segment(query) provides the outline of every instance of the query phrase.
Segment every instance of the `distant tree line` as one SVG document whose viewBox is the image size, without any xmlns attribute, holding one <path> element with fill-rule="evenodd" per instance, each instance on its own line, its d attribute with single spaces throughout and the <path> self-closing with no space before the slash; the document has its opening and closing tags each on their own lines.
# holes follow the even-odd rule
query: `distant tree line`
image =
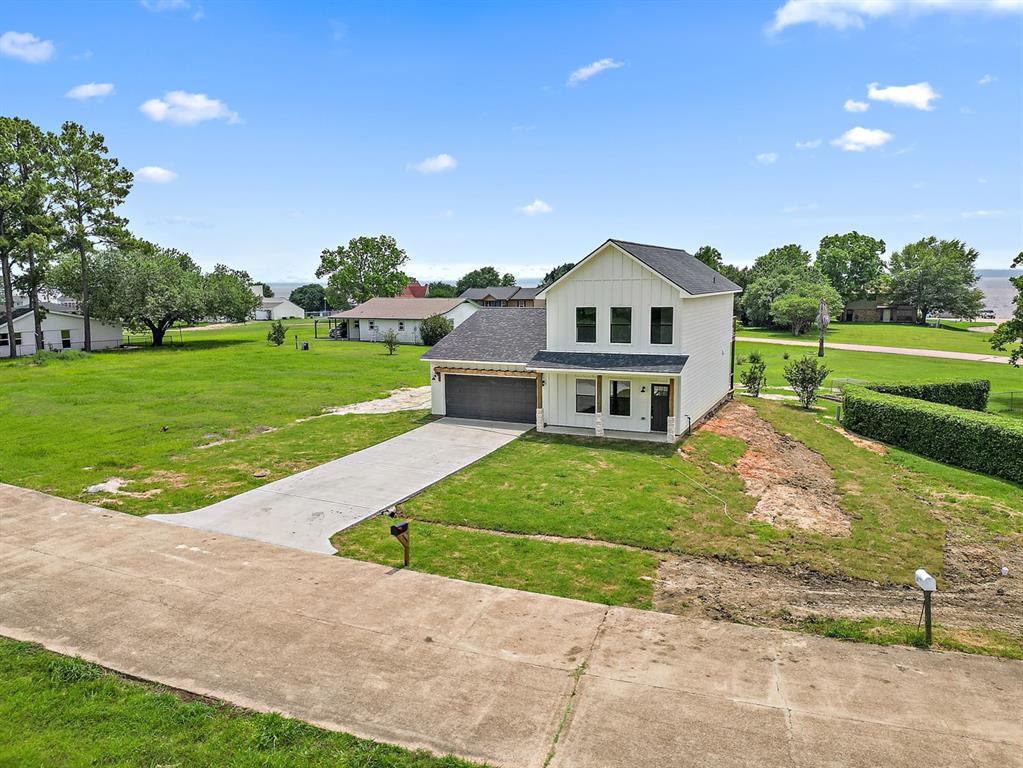
<svg viewBox="0 0 1023 768">
<path fill-rule="evenodd" d="M 152 331 L 154 345 L 161 345 L 165 331 L 177 321 L 192 322 L 211 315 L 237 320 L 247 319 L 260 301 L 251 290 L 248 274 L 220 265 L 205 275 L 187 254 L 146 242 L 129 232 L 127 219 L 116 213 L 130 192 L 134 176 L 110 155 L 103 136 L 73 122 L 65 122 L 58 133 L 46 132 L 24 118 L 0 117 L 0 275 L 3 285 L 3 311 L 0 318 L 13 342 L 14 290 L 25 293 L 33 318 L 36 350 L 45 349 L 42 326 L 46 311 L 40 296 L 55 290 L 75 300 L 84 320 L 84 350 L 92 351 L 90 319 L 121 322 L 133 329 Z M 15 343 L 8 344 L 10 357 L 17 355 Z"/>
</svg>

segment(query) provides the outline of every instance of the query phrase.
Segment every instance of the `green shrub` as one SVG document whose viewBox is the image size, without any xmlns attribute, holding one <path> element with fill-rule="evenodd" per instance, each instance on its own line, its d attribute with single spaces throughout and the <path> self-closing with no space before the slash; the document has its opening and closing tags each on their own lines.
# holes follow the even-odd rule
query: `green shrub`
<svg viewBox="0 0 1023 768">
<path fill-rule="evenodd" d="M 814 357 L 807 355 L 784 366 L 784 376 L 799 398 L 802 407 L 808 409 L 812 407 L 817 398 L 817 392 L 830 371 L 824 364 Z"/>
<path fill-rule="evenodd" d="M 944 404 L 977 411 L 986 411 L 991 384 L 989 380 L 962 380 L 960 381 L 928 382 L 919 382 L 911 384 L 869 384 L 868 388 L 875 391 L 915 399 Z"/>
<path fill-rule="evenodd" d="M 267 343 L 276 346 L 281 346 L 286 339 L 287 327 L 283 324 L 281 320 L 277 320 L 272 323 L 267 334 Z"/>
<path fill-rule="evenodd" d="M 749 361 L 749 367 L 743 370 L 740 374 L 740 381 L 746 389 L 747 393 L 754 397 L 759 397 L 759 393 L 765 382 L 765 373 L 766 365 L 763 361 L 762 356 L 759 352 L 755 351 L 750 354 Z"/>
<path fill-rule="evenodd" d="M 899 396 L 853 385 L 845 388 L 843 398 L 843 426 L 857 433 L 953 465 L 1023 483 L 1023 424 L 1000 415 Z"/>
<path fill-rule="evenodd" d="M 432 346 L 453 330 L 454 324 L 451 320 L 440 315 L 433 315 L 423 320 L 420 326 L 420 334 L 423 344 L 428 346 Z"/>
</svg>

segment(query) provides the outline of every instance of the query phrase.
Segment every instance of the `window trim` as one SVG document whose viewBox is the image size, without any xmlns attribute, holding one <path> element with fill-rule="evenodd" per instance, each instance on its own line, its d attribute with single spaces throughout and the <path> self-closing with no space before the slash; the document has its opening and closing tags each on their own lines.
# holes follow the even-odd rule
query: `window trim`
<svg viewBox="0 0 1023 768">
<path fill-rule="evenodd" d="M 674 310 L 674 306 L 651 306 L 650 311 L 650 345 L 666 346 L 673 344 Z M 669 310 L 671 317 L 671 321 L 667 324 L 662 322 L 655 325 L 654 320 L 654 310 Z M 669 339 L 667 342 L 654 340 L 654 332 L 655 328 L 662 328 L 667 327 L 669 331 Z"/>
<path fill-rule="evenodd" d="M 609 310 L 609 344 L 625 345 L 632 344 L 632 306 L 612 306 Z M 629 332 L 629 337 L 628 341 L 614 341 L 614 328 L 616 324 L 614 322 L 614 314 L 615 310 L 628 310 L 629 316 L 628 326 Z M 622 325 L 620 322 L 618 325 Z"/>
<path fill-rule="evenodd" d="M 626 379 L 609 379 L 609 385 L 608 390 L 609 394 L 608 409 L 608 415 L 620 418 L 631 418 L 632 389 L 633 390 L 632 380 Z M 627 400 L 628 406 L 628 413 L 622 414 L 613 412 L 613 407 L 616 397 Z M 628 385 L 627 388 L 629 394 L 628 398 L 620 398 L 620 396 L 616 396 L 616 384 L 624 383 Z"/>
<path fill-rule="evenodd" d="M 398 331 L 403 331 L 405 330 L 405 326 L 404 321 L 399 321 L 398 324 Z"/>
<path fill-rule="evenodd" d="M 61 345 L 62 349 L 72 349 L 72 341 L 71 337 L 72 331 L 71 329 L 60 329 L 61 339 Z"/>
<path fill-rule="evenodd" d="M 575 309 L 575 342 L 578 344 L 597 344 L 597 330 L 599 323 L 598 312 L 596 306 L 577 306 Z M 593 341 L 583 341 L 579 339 L 579 329 L 580 331 L 579 314 L 580 310 L 593 310 L 593 316 L 594 318 L 592 326 L 588 324 L 583 327 L 593 327 Z"/>
<path fill-rule="evenodd" d="M 596 399 L 597 395 L 597 385 L 596 378 L 580 377 L 575 378 L 575 413 L 582 415 L 595 415 L 597 403 Z M 579 397 L 588 397 L 592 398 L 593 404 L 593 410 L 589 411 L 583 411 L 579 410 Z M 593 387 L 593 391 L 592 395 L 580 395 L 578 390 L 580 382 L 590 382 Z"/>
</svg>

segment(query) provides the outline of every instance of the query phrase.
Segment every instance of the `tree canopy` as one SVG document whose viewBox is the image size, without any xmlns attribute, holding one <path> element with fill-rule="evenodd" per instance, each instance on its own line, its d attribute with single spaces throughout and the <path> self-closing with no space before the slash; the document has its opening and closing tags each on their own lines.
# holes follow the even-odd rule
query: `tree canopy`
<svg viewBox="0 0 1023 768">
<path fill-rule="evenodd" d="M 546 286 L 551 284 L 569 272 L 575 265 L 576 263 L 568 262 L 554 268 L 547 273 L 541 282 L 541 286 Z"/>
<path fill-rule="evenodd" d="M 289 300 L 300 307 L 307 312 L 316 312 L 335 308 L 327 299 L 326 289 L 320 283 L 310 283 L 296 288 L 290 293 Z"/>
<path fill-rule="evenodd" d="M 882 257 L 886 247 L 884 241 L 854 231 L 844 234 L 836 234 L 822 238 L 817 253 L 815 265 L 828 279 L 841 296 L 844 303 L 869 297 L 878 292 L 885 267 Z"/>
<path fill-rule="evenodd" d="M 810 266 L 811 254 L 800 246 L 794 243 L 771 249 L 768 253 L 758 257 L 749 271 L 748 278 L 751 283 L 767 275 L 782 272 L 791 272 L 800 270 Z"/>
<path fill-rule="evenodd" d="M 326 293 L 329 301 L 336 306 L 354 303 L 362 303 L 373 297 L 392 297 L 401 293 L 409 282 L 409 277 L 401 270 L 408 260 L 406 252 L 398 246 L 395 238 L 385 235 L 374 237 L 365 236 L 352 238 L 347 245 L 340 245 L 334 249 L 322 250 L 320 264 L 315 276 L 328 278 Z"/>
<path fill-rule="evenodd" d="M 515 277 L 510 273 L 501 274 L 492 266 L 486 266 L 469 272 L 458 280 L 455 289 L 456 295 L 460 295 L 466 290 L 472 288 L 481 288 L 501 286 L 511 286 L 515 284 Z"/>
<path fill-rule="evenodd" d="M 456 296 L 456 289 L 454 285 L 444 282 L 430 282 L 427 295 L 430 298 L 452 298 Z"/>
<path fill-rule="evenodd" d="M 1015 307 L 1013 317 L 997 327 L 991 339 L 992 347 L 997 350 L 1003 351 L 1007 349 L 1010 353 L 1010 361 L 1015 365 L 1019 365 L 1023 358 L 1023 274 L 1009 279 L 1017 290 L 1017 294 L 1013 300 Z M 1023 252 L 1021 252 L 1013 259 L 1012 268 L 1023 267 Z"/>
<path fill-rule="evenodd" d="M 719 250 L 709 245 L 704 245 L 697 249 L 693 256 L 700 261 L 706 264 L 716 270 L 720 271 L 724 264 L 722 255 Z"/>
<path fill-rule="evenodd" d="M 976 317 L 983 305 L 983 293 L 975 287 L 979 279 L 974 267 L 979 253 L 958 240 L 941 240 L 932 236 L 910 244 L 892 254 L 890 262 L 891 284 L 891 300 L 895 303 L 909 304 L 916 308 L 921 322 L 925 322 L 928 313 L 945 312 L 968 318 Z"/>
</svg>

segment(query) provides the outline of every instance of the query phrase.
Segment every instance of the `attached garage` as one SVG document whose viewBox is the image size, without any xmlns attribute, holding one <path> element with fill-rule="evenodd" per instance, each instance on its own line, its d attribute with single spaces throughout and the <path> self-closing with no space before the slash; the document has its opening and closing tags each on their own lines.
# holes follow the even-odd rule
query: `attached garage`
<svg viewBox="0 0 1023 768">
<path fill-rule="evenodd" d="M 536 418 L 536 377 L 494 376 L 445 374 L 445 408 L 447 417 L 527 423 L 533 423 Z"/>
</svg>

